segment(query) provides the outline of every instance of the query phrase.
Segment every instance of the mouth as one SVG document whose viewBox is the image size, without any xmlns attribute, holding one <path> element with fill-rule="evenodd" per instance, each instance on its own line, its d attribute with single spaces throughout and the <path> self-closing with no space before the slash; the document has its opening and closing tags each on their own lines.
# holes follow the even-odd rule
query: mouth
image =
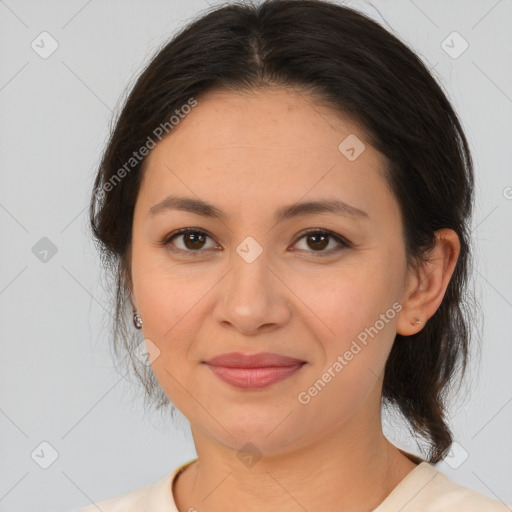
<svg viewBox="0 0 512 512">
<path fill-rule="evenodd" d="M 271 353 L 245 354 L 232 352 L 228 354 L 224 354 L 203 362 L 219 379 L 229 384 L 238 388 L 249 389 L 261 389 L 288 378 L 300 370 L 307 363 L 298 359 Z"/>
</svg>

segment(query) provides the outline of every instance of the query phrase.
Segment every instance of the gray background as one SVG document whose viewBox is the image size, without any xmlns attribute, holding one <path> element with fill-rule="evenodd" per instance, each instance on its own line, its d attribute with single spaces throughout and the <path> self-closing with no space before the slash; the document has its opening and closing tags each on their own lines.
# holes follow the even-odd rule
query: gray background
<svg viewBox="0 0 512 512">
<path fill-rule="evenodd" d="M 177 426 L 154 415 L 143 415 L 141 390 L 113 370 L 106 329 L 107 298 L 101 288 L 99 261 L 87 229 L 87 204 L 92 181 L 108 131 L 108 125 L 123 93 L 148 61 L 149 56 L 181 26 L 209 6 L 205 1 L 26 1 L 0 0 L 0 234 L 1 238 L 0 293 L 1 352 L 0 365 L 0 511 L 70 511 L 153 482 L 196 455 L 186 421 L 181 417 Z M 511 144 L 512 138 L 511 1 L 377 1 L 373 3 L 349 2 L 380 22 L 416 50 L 439 78 L 461 117 L 473 151 L 477 174 L 477 199 L 473 233 L 476 247 L 475 286 L 484 319 L 475 328 L 482 333 L 482 361 L 478 370 L 475 364 L 463 399 L 453 405 L 450 414 L 457 445 L 448 459 L 437 466 L 453 480 L 512 505 L 512 346 L 510 332 L 512 294 L 511 237 L 512 203 Z M 59 43 L 56 52 L 43 59 L 30 45 L 45 30 Z M 388 436 L 403 448 L 415 451 L 405 429 L 385 417 Z M 43 442 L 49 443 L 59 456 L 47 470 L 40 467 L 53 453 Z M 448 36 L 455 30 L 469 43 L 468 49 L 456 58 L 464 41 Z M 41 254 L 47 236 L 58 252 Z M 452 57 L 442 47 L 451 46 Z"/>
</svg>

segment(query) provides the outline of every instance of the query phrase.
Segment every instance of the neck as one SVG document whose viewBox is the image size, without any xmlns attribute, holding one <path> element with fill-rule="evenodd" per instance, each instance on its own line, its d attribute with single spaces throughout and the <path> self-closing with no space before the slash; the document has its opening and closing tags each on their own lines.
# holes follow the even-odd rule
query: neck
<svg viewBox="0 0 512 512">
<path fill-rule="evenodd" d="M 249 512 L 272 509 L 287 512 L 302 512 L 306 510 L 317 510 L 370 511 L 377 507 L 416 465 L 388 441 L 381 432 L 370 438 L 346 431 L 329 433 L 315 443 L 276 455 L 260 457 L 254 465 L 243 465 L 234 450 L 229 450 L 193 429 L 194 440 L 199 460 L 188 467 L 176 481 L 174 492 L 175 500 L 179 510 L 207 510 L 211 512 L 234 512 L 242 509 Z"/>
</svg>

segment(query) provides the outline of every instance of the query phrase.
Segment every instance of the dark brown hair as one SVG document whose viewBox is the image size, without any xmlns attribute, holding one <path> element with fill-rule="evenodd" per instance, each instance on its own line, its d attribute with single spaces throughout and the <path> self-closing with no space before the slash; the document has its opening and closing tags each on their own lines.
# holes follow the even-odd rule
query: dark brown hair
<svg viewBox="0 0 512 512">
<path fill-rule="evenodd" d="M 251 91 L 257 88 L 283 86 L 305 92 L 361 125 L 368 140 L 386 158 L 385 175 L 402 212 L 404 242 L 410 265 L 428 258 L 436 229 L 451 228 L 459 235 L 461 247 L 460 257 L 440 307 L 419 333 L 409 337 L 397 335 L 385 369 L 383 388 L 383 406 L 396 406 L 409 423 L 410 429 L 429 443 L 428 461 L 436 463 L 446 455 L 452 442 L 452 435 L 446 420 L 446 394 L 459 370 L 461 378 L 466 370 L 469 353 L 469 336 L 467 286 L 470 257 L 469 229 L 473 198 L 473 168 L 468 144 L 457 116 L 443 91 L 419 57 L 392 34 L 370 18 L 352 9 L 322 0 L 268 0 L 256 5 L 244 1 L 212 8 L 185 27 L 158 51 L 138 78 L 126 100 L 113 129 L 96 176 L 90 206 L 90 223 L 108 275 L 114 278 L 113 348 L 116 356 L 123 355 L 145 387 L 147 397 L 158 410 L 170 403 L 150 368 L 133 357 L 134 348 L 143 341 L 131 323 L 130 268 L 130 249 L 133 213 L 145 161 L 137 152 L 154 141 L 159 126 L 166 126 L 166 134 L 172 135 L 171 116 L 183 113 L 183 106 L 213 90 L 223 89 Z"/>
</svg>

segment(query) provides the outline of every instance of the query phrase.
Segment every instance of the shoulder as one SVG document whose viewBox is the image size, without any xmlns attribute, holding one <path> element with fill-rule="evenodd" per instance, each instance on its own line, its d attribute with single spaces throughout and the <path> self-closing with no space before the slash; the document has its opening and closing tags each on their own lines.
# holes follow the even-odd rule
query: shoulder
<svg viewBox="0 0 512 512">
<path fill-rule="evenodd" d="M 174 502 L 172 495 L 172 482 L 175 475 L 179 468 L 177 468 L 155 483 L 149 484 L 135 489 L 124 494 L 97 502 L 75 512 L 98 512 L 99 509 L 103 512 L 131 512 L 156 511 L 175 512 Z"/>
<path fill-rule="evenodd" d="M 443 473 L 432 466 L 435 472 L 435 483 L 432 490 L 437 497 L 433 496 L 432 505 L 425 511 L 448 512 L 511 512 L 512 510 L 501 502 L 455 482 Z"/>
<path fill-rule="evenodd" d="M 501 502 L 455 482 L 431 464 L 424 462 L 417 467 L 389 496 L 392 502 L 401 503 L 401 512 L 512 512 L 512 509 Z M 381 512 L 387 512 L 387 508 L 383 508 Z"/>
<path fill-rule="evenodd" d="M 149 497 L 157 484 L 151 484 L 136 489 L 116 497 L 103 500 L 81 509 L 76 512 L 97 512 L 99 508 L 103 512 L 131 512 L 147 510 L 147 502 Z"/>
<path fill-rule="evenodd" d="M 167 474 L 157 482 L 143 486 L 119 496 L 103 500 L 76 511 L 77 512 L 105 512 L 178 512 L 174 500 L 172 487 L 174 480 L 181 471 L 191 464 L 198 460 L 195 458 L 177 467 L 171 472 Z"/>
</svg>

